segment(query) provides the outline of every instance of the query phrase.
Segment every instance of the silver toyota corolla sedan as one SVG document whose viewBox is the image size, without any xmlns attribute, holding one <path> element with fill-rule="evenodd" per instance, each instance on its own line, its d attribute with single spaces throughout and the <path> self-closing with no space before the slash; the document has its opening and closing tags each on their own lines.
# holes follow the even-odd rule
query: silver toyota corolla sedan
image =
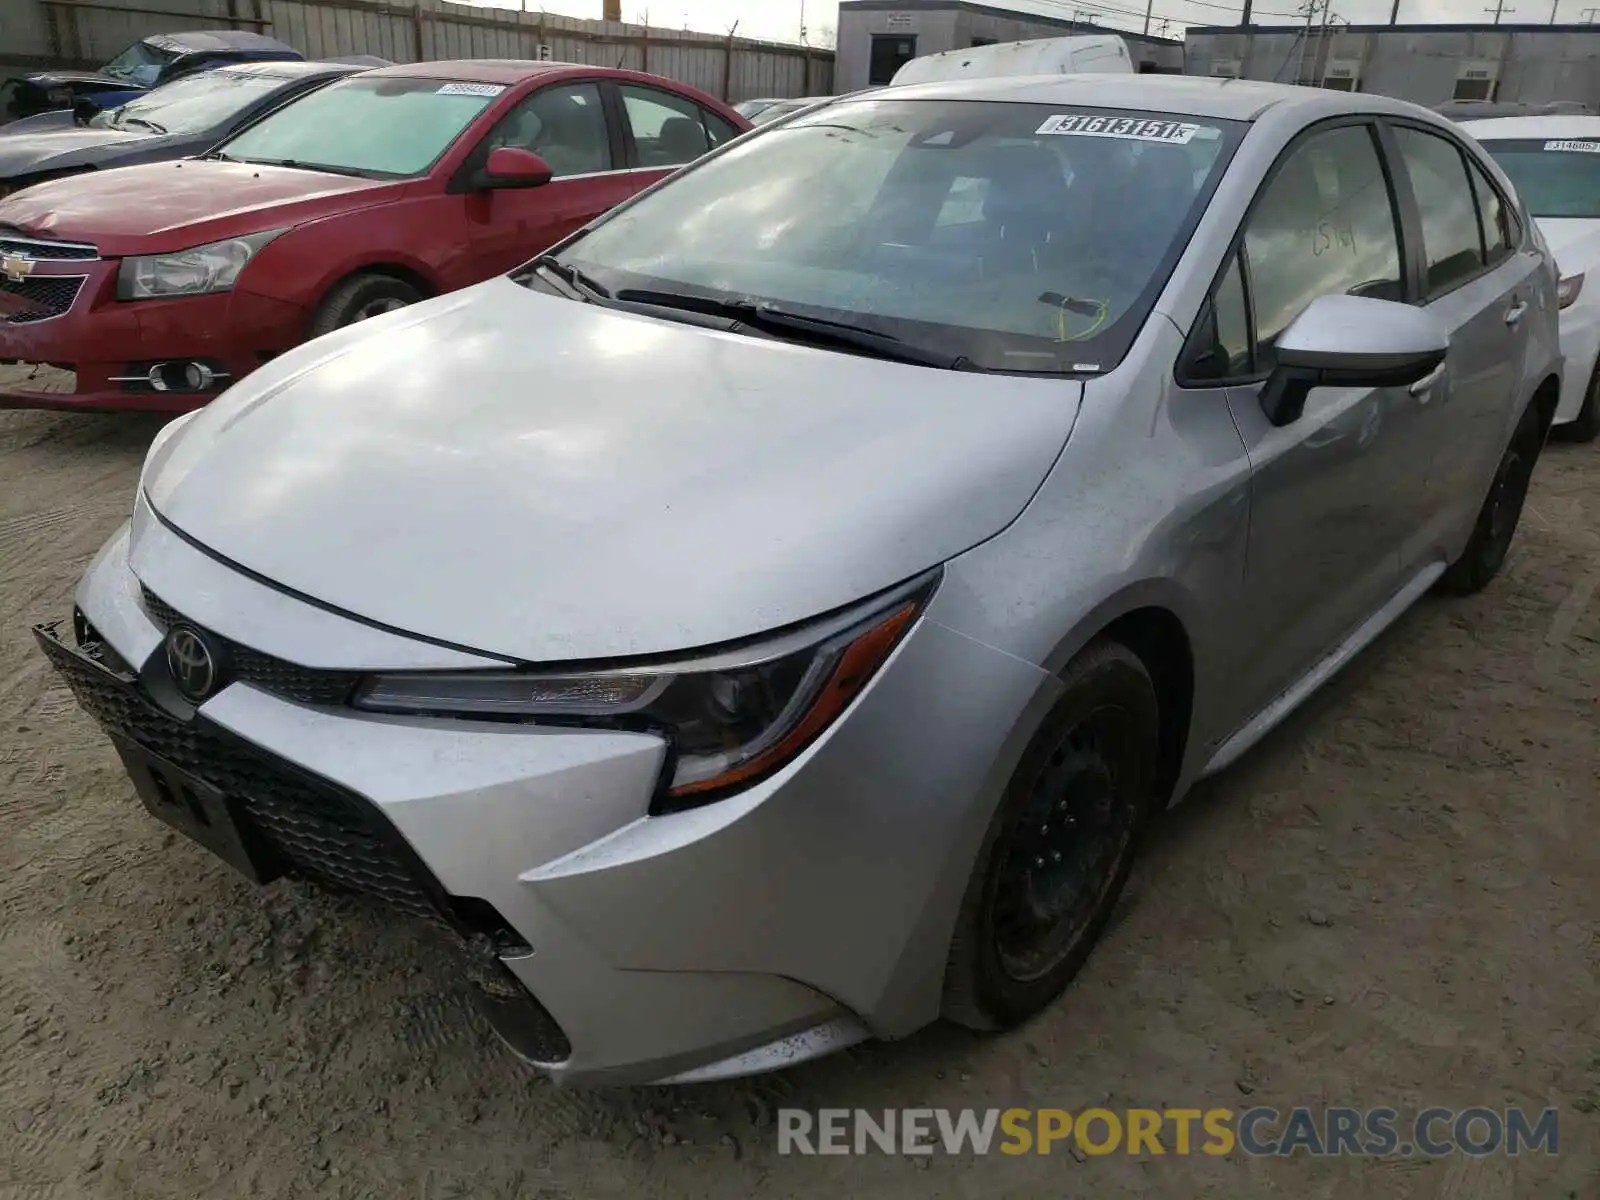
<svg viewBox="0 0 1600 1200">
<path fill-rule="evenodd" d="M 1078 77 L 931 84 L 841 100 L 735 142 L 607 216 L 516 273 L 321 338 L 276 359 L 203 411 L 165 427 L 144 466 L 132 518 L 89 566 L 70 625 L 39 627 L 42 648 L 111 737 L 148 808 L 256 880 L 291 873 L 381 897 L 459 940 L 497 1029 L 525 1059 L 568 1082 L 688 1081 L 764 1070 L 947 1017 L 984 1030 L 1015 1026 L 1058 998 L 1107 921 L 1146 819 L 1251 746 L 1426 592 L 1482 589 L 1502 566 L 1559 391 L 1556 284 L 1548 251 L 1496 164 L 1441 117 L 1379 97 L 1186 77 Z"/>
</svg>

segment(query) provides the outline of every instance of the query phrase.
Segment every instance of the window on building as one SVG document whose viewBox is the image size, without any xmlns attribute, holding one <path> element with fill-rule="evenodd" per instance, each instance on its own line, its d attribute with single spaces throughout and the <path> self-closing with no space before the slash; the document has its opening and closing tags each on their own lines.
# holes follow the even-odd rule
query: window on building
<svg viewBox="0 0 1600 1200">
<path fill-rule="evenodd" d="M 916 36 L 872 35 L 869 62 L 869 85 L 880 86 L 889 84 L 899 69 L 916 56 Z"/>
</svg>

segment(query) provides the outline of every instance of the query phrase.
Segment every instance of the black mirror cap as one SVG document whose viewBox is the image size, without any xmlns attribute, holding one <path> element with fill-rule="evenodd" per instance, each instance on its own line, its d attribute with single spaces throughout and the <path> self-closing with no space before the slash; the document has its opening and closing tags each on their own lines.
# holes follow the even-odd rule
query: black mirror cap
<svg viewBox="0 0 1600 1200">
<path fill-rule="evenodd" d="M 1443 347 L 1424 351 L 1360 355 L 1345 353 L 1291 352 L 1282 356 L 1263 387 L 1260 400 L 1264 414 L 1273 425 L 1280 427 L 1290 424 L 1301 416 L 1310 390 L 1320 386 L 1382 388 L 1408 386 L 1424 378 L 1444 363 L 1447 353 Z"/>
</svg>

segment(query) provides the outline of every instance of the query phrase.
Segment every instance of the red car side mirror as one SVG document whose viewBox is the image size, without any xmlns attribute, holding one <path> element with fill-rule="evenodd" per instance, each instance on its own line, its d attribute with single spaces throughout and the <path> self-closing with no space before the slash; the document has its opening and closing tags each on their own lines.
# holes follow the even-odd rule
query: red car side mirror
<svg viewBox="0 0 1600 1200">
<path fill-rule="evenodd" d="M 492 150 L 483 169 L 479 174 L 477 182 L 481 188 L 487 189 L 539 187 L 549 183 L 553 176 L 553 169 L 543 157 L 524 148 L 504 146 Z"/>
</svg>

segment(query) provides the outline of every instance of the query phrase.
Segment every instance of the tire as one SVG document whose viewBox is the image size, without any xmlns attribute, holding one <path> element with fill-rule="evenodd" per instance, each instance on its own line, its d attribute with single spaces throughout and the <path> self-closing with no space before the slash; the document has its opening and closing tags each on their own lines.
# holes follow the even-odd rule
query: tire
<svg viewBox="0 0 1600 1200">
<path fill-rule="evenodd" d="M 313 319 L 310 336 L 317 337 L 356 322 L 421 301 L 425 297 L 417 288 L 403 280 L 384 274 L 366 272 L 353 275 L 340 282 L 324 297 Z"/>
<path fill-rule="evenodd" d="M 1475 523 L 1471 537 L 1461 555 L 1440 578 L 1437 588 L 1446 594 L 1464 596 L 1479 592 L 1499 573 L 1513 540 L 1537 460 L 1542 449 L 1544 434 L 1539 413 L 1531 403 L 1524 413 L 1496 471 L 1495 477 Z"/>
<path fill-rule="evenodd" d="M 1010 1028 L 1053 1003 L 1077 973 L 1103 931 L 1129 875 L 1140 832 L 1152 808 L 1160 749 L 1160 714 L 1156 689 L 1140 658 L 1117 642 L 1094 642 L 1071 663 L 1062 679 L 1066 690 L 1022 756 L 981 845 L 956 924 L 946 969 L 943 1016 L 979 1031 Z"/>
<path fill-rule="evenodd" d="M 1596 366 L 1589 380 L 1581 408 L 1573 421 L 1552 428 L 1552 437 L 1567 442 L 1586 443 L 1594 441 L 1600 434 L 1600 361 Z"/>
</svg>

